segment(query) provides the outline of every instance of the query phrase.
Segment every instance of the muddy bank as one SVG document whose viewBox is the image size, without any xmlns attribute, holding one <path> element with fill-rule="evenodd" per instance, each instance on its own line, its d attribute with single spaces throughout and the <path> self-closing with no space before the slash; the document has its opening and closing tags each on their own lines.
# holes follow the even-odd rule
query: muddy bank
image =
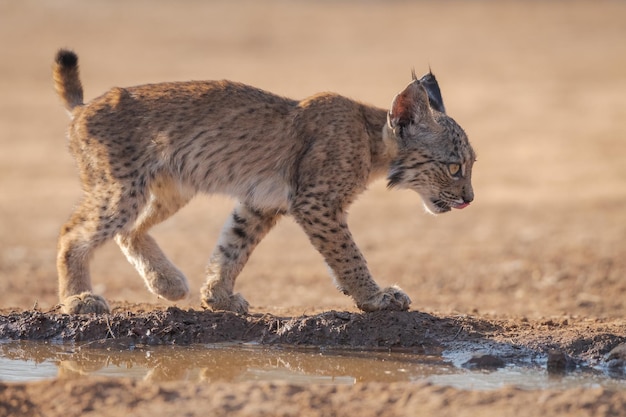
<svg viewBox="0 0 626 417">
<path fill-rule="evenodd" d="M 447 331 L 455 326 L 455 319 L 440 319 L 423 313 L 382 313 L 360 314 L 332 311 L 311 316 L 293 317 L 279 317 L 268 314 L 243 316 L 228 312 L 217 312 L 186 310 L 170 308 L 163 311 L 154 311 L 143 313 L 133 313 L 129 312 L 98 316 L 72 316 L 29 311 L 0 316 L 0 339 L 64 342 L 89 342 L 107 340 L 123 340 L 129 343 L 153 345 L 166 344 L 188 345 L 196 343 L 253 342 L 264 344 L 313 345 L 375 348 L 380 347 L 423 347 L 427 348 L 439 346 L 439 341 L 428 334 L 434 331 L 436 336 L 443 336 L 447 333 L 455 334 L 455 330 Z"/>
</svg>

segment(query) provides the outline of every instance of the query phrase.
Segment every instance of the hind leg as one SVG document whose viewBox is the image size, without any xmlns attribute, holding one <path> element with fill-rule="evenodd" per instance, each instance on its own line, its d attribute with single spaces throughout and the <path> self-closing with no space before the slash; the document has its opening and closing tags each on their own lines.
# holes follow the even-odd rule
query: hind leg
<svg viewBox="0 0 626 417">
<path fill-rule="evenodd" d="M 115 240 L 129 261 L 136 269 L 143 278 L 149 290 L 155 294 L 168 300 L 173 301 L 185 298 L 189 292 L 187 280 L 183 273 L 168 260 L 155 241 L 147 232 L 153 226 L 165 220 L 175 213 L 189 201 L 190 196 L 183 196 L 170 180 L 160 179 L 153 184 L 148 202 L 137 218 L 133 226 L 128 230 L 122 230 L 115 236 Z"/>
<path fill-rule="evenodd" d="M 89 270 L 89 261 L 94 250 L 113 236 L 116 230 L 124 226 L 126 219 L 107 216 L 98 211 L 101 206 L 97 202 L 86 197 L 82 204 L 74 213 L 62 229 L 58 242 L 57 265 L 59 284 L 59 296 L 64 312 L 69 314 L 84 313 L 104 313 L 110 310 L 106 301 L 103 297 L 92 294 L 91 280 Z"/>
</svg>

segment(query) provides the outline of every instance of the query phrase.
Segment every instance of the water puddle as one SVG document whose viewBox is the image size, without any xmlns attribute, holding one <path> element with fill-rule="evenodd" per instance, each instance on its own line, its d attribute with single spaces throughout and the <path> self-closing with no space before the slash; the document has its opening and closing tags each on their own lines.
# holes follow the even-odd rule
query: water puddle
<svg viewBox="0 0 626 417">
<path fill-rule="evenodd" d="M 552 376 L 539 364 L 511 365 L 495 370 L 469 370 L 455 365 L 444 356 L 402 351 L 373 351 L 314 348 L 272 347 L 246 344 L 224 344 L 200 346 L 132 346 L 110 343 L 104 346 L 100 344 L 66 345 L 31 342 L 0 342 L 0 382 L 25 382 L 56 378 L 75 378 L 89 376 L 125 377 L 156 381 L 219 381 L 230 382 L 253 381 L 282 381 L 299 384 L 355 384 L 363 382 L 409 382 L 426 381 L 434 384 L 472 390 L 489 390 L 511 385 L 526 389 L 533 389 L 605 386 L 615 389 L 626 389 L 626 380 L 612 378 L 600 370 L 590 369 L 577 370 L 560 376 Z"/>
</svg>

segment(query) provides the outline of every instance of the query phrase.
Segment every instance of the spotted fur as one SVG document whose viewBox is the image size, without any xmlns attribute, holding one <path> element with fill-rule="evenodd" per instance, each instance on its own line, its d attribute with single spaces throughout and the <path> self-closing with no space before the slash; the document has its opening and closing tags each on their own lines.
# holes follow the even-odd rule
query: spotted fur
<svg viewBox="0 0 626 417">
<path fill-rule="evenodd" d="M 77 56 L 69 50 L 59 50 L 53 70 L 56 89 L 70 115 L 69 148 L 75 158 L 84 192 L 83 200 L 63 227 L 59 238 L 57 263 L 61 304 L 67 313 L 109 312 L 107 301 L 92 292 L 88 261 L 96 248 L 113 238 L 143 278 L 149 290 L 168 300 L 179 300 L 190 292 L 186 278 L 165 256 L 147 231 L 179 210 L 197 193 L 224 193 L 240 201 L 223 230 L 207 268 L 207 280 L 200 293 L 204 307 L 247 313 L 249 303 L 234 291 L 235 280 L 256 245 L 283 215 L 290 215 L 299 223 L 329 266 L 340 289 L 353 298 L 359 308 L 366 311 L 408 309 L 411 299 L 397 287 L 380 288 L 370 275 L 366 262 L 351 236 L 346 219 L 348 205 L 374 180 L 387 174 L 390 187 L 411 188 L 421 194 L 430 212 L 441 212 L 468 204 L 473 198 L 470 181 L 474 154 L 461 128 L 443 112 L 442 96 L 433 95 L 436 79 L 414 80 L 396 97 L 389 112 L 328 92 L 299 101 L 283 98 L 247 85 L 226 81 L 164 83 L 113 89 L 84 105 Z M 447 171 L 452 163 L 463 167 L 454 175 Z"/>
</svg>

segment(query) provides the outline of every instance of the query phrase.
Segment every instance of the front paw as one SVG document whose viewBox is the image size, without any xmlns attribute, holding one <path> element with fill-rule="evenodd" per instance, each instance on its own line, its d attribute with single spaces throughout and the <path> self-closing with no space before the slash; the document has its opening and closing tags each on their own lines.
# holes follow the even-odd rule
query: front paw
<svg viewBox="0 0 626 417">
<path fill-rule="evenodd" d="M 356 304 L 360 309 L 366 312 L 385 310 L 392 311 L 403 311 L 408 310 L 411 300 L 401 289 L 396 286 L 384 288 L 373 295 L 364 301 Z"/>
<path fill-rule="evenodd" d="M 98 295 L 95 295 L 89 292 L 83 292 L 83 293 L 65 298 L 62 302 L 63 307 L 62 311 L 67 314 L 87 314 L 92 313 L 101 314 L 110 312 L 110 307 L 104 298 Z"/>
<path fill-rule="evenodd" d="M 213 295 L 203 296 L 202 302 L 202 306 L 215 311 L 231 311 L 240 314 L 248 314 L 249 304 L 241 294 L 238 293 L 220 297 Z"/>
<path fill-rule="evenodd" d="M 156 272 L 147 276 L 146 279 L 150 291 L 163 298 L 170 301 L 177 301 L 186 298 L 189 293 L 189 289 L 187 281 L 184 275 L 180 271 L 172 270 L 165 273 L 158 273 Z"/>
</svg>

